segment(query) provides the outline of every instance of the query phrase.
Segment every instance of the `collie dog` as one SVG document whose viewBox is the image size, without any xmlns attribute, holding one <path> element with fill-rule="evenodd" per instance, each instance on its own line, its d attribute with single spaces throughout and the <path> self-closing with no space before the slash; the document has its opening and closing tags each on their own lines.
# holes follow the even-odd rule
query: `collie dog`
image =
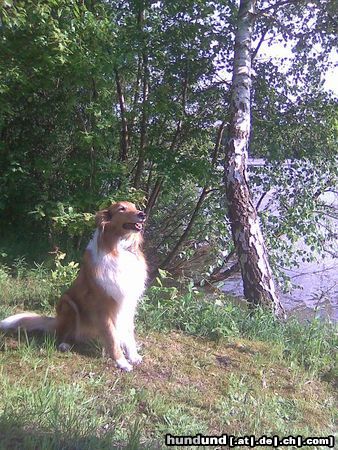
<svg viewBox="0 0 338 450">
<path fill-rule="evenodd" d="M 138 354 L 134 333 L 134 316 L 138 301 L 144 291 L 147 274 L 147 268 L 145 259 L 141 250 L 143 225 L 146 219 L 145 213 L 136 209 L 135 205 L 125 201 L 114 204 L 96 214 L 96 230 L 86 249 L 81 267 L 77 277 L 71 286 L 61 297 L 56 308 L 56 317 L 45 317 L 32 313 L 23 313 L 14 315 L 0 322 L 0 329 L 6 330 L 21 327 L 28 331 L 39 330 L 47 332 L 56 332 L 57 339 L 60 344 L 58 348 L 62 351 L 69 350 L 73 341 L 81 341 L 97 337 L 101 339 L 108 355 L 115 361 L 117 366 L 126 372 L 132 370 L 132 364 L 139 364 L 143 358 Z"/>
</svg>

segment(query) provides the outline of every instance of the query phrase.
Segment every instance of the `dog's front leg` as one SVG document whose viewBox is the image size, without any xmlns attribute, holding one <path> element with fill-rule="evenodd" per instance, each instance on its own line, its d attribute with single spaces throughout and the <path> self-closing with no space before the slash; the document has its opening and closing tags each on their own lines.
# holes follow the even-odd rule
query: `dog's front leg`
<svg viewBox="0 0 338 450">
<path fill-rule="evenodd" d="M 127 359 L 133 364 L 140 364 L 142 361 L 142 356 L 138 353 L 135 339 L 134 330 L 134 319 L 136 303 L 134 307 L 128 304 L 128 308 L 121 308 L 118 313 L 116 319 L 116 327 L 120 340 L 121 345 L 125 352 Z"/>
<path fill-rule="evenodd" d="M 127 360 L 124 355 L 122 351 L 121 346 L 120 336 L 119 336 L 115 325 L 113 321 L 110 319 L 103 323 L 101 333 L 102 337 L 107 353 L 115 360 L 117 367 L 125 371 L 132 371 L 132 366 Z"/>
<path fill-rule="evenodd" d="M 131 325 L 125 330 L 123 340 L 123 346 L 125 350 L 128 360 L 133 364 L 140 364 L 142 361 L 142 356 L 138 353 L 135 338 L 134 331 L 134 327 L 135 326 Z"/>
</svg>

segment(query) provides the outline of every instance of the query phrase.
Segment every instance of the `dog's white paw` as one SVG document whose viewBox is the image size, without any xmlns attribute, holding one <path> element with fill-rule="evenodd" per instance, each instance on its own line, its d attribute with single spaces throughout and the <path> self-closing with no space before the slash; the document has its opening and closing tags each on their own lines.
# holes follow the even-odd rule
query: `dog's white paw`
<svg viewBox="0 0 338 450">
<path fill-rule="evenodd" d="M 116 359 L 116 363 L 117 367 L 124 371 L 128 372 L 132 371 L 133 367 L 124 357 L 117 360 Z"/>
<path fill-rule="evenodd" d="M 143 359 L 143 358 L 140 354 L 136 353 L 135 354 L 129 355 L 128 358 L 131 363 L 136 365 L 141 364 L 141 363 Z"/>
<path fill-rule="evenodd" d="M 71 345 L 67 343 L 63 342 L 59 344 L 58 349 L 58 350 L 62 352 L 66 352 L 70 351 L 71 347 Z"/>
</svg>

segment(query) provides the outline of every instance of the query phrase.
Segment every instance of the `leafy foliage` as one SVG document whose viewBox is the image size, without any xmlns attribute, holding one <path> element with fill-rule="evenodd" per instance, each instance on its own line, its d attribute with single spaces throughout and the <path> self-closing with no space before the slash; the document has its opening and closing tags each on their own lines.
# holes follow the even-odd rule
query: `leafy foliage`
<svg viewBox="0 0 338 450">
<path fill-rule="evenodd" d="M 79 267 L 79 263 L 71 261 L 67 264 L 63 264 L 62 261 L 66 258 L 66 254 L 58 251 L 55 255 L 55 269 L 51 271 L 51 277 L 52 281 L 60 294 L 65 289 L 73 282 L 76 277 L 78 273 Z"/>
<path fill-rule="evenodd" d="M 147 208 L 149 218 L 147 231 L 148 253 L 152 266 L 160 265 L 184 235 L 168 268 L 174 268 L 199 255 L 202 248 L 209 248 L 209 257 L 194 274 L 196 279 L 207 277 L 233 249 L 227 220 L 221 168 L 223 164 L 222 144 L 227 138 L 226 122 L 228 117 L 230 68 L 232 63 L 237 9 L 233 2 L 203 1 L 160 1 L 79 1 L 51 0 L 39 2 L 29 0 L 24 2 L 5 2 L 1 12 L 0 47 L 0 198 L 2 247 L 7 251 L 9 235 L 25 236 L 22 243 L 35 249 L 37 242 L 45 241 L 45 248 L 60 247 L 68 252 L 81 247 L 89 235 L 94 211 L 118 199 L 129 199 Z M 278 162 L 271 169 L 265 166 L 264 175 L 250 178 L 253 191 L 272 189 L 279 205 L 279 215 L 261 214 L 275 262 L 277 252 L 281 252 L 283 265 L 294 264 L 293 248 L 288 243 L 304 237 L 313 246 L 316 224 L 328 211 L 321 206 L 321 198 L 312 195 L 326 183 L 328 190 L 335 181 L 333 174 L 336 158 L 336 101 L 322 89 L 322 73 L 329 65 L 330 48 L 335 43 L 333 2 L 287 4 L 278 9 L 271 1 L 260 1 L 255 31 L 256 44 L 263 38 L 269 43 L 291 46 L 290 59 L 264 58 L 258 47 L 254 60 L 253 130 L 251 144 L 251 155 Z M 279 170 L 279 161 L 290 159 L 298 168 L 290 172 Z M 216 146 L 221 122 L 223 125 L 223 140 Z M 207 193 L 198 208 L 197 203 L 204 188 Z"/>
</svg>

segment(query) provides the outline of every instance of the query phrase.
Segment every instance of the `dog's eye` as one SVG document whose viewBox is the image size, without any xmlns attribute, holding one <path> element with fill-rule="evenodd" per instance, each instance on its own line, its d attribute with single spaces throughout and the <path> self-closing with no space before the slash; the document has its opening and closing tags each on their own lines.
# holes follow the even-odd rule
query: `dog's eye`
<svg viewBox="0 0 338 450">
<path fill-rule="evenodd" d="M 126 207 L 124 206 L 120 206 L 118 209 L 118 211 L 125 211 L 126 209 Z"/>
</svg>

